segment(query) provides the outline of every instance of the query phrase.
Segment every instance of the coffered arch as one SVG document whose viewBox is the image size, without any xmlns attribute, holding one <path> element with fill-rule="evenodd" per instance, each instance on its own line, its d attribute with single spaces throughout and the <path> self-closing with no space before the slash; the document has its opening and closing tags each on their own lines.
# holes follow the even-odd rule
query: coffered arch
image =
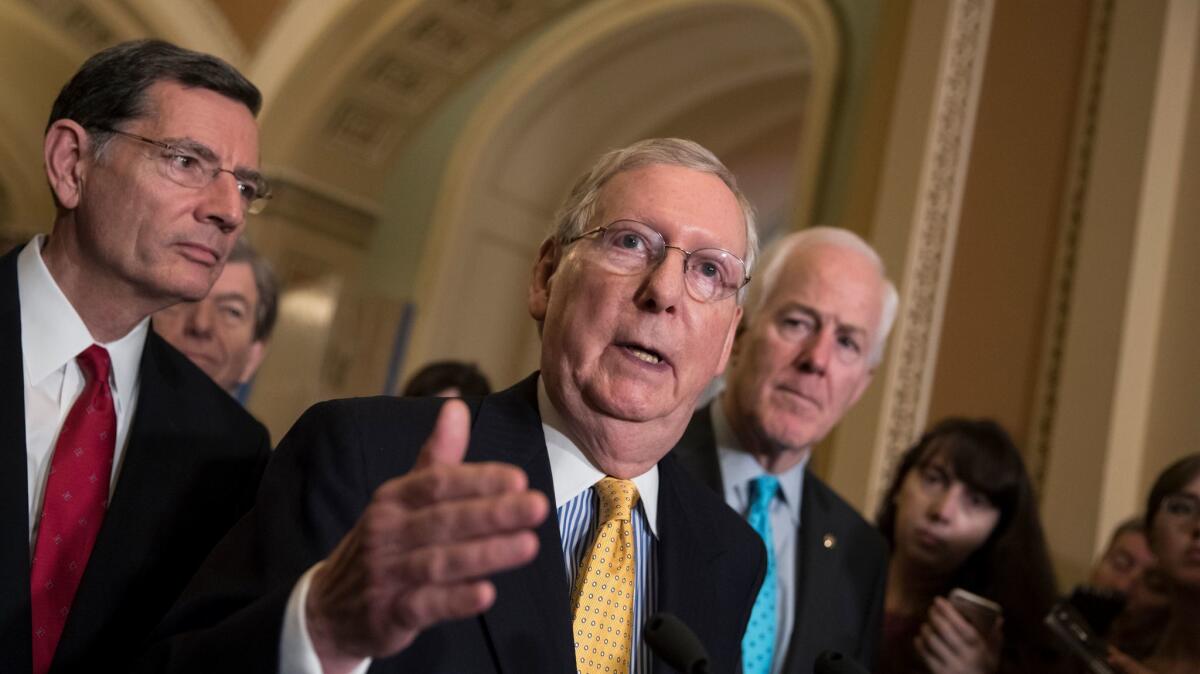
<svg viewBox="0 0 1200 674">
<path fill-rule="evenodd" d="M 682 135 L 697 138 L 725 158 L 743 179 L 755 174 L 755 166 L 770 165 L 747 183 L 786 176 L 785 182 L 759 190 L 766 201 L 771 193 L 791 195 L 784 228 L 808 222 L 839 57 L 837 28 L 823 3 L 742 1 L 637 3 L 614 0 L 595 3 L 562 19 L 526 47 L 478 103 L 453 146 L 430 221 L 415 289 L 419 309 L 409 361 L 413 366 L 435 357 L 463 357 L 477 360 L 504 383 L 537 366 L 537 331 L 525 314 L 524 291 L 533 254 L 547 230 L 553 210 L 572 179 L 602 151 L 651 135 Z"/>
</svg>

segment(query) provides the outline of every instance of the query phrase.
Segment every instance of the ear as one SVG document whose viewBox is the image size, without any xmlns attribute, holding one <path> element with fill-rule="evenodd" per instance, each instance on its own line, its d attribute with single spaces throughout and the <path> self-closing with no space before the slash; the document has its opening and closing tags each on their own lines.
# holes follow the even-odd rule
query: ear
<svg viewBox="0 0 1200 674">
<path fill-rule="evenodd" d="M 59 119 L 52 124 L 45 135 L 43 151 L 44 164 L 49 184 L 59 204 L 66 209 L 73 209 L 78 205 L 89 154 L 90 137 L 86 130 L 74 121 L 66 119 Z"/>
<path fill-rule="evenodd" d="M 736 323 L 735 332 L 730 357 L 730 364 L 735 364 L 743 349 L 743 343 L 746 338 L 745 335 L 748 331 L 749 323 L 752 319 L 743 311 L 741 317 Z"/>
<path fill-rule="evenodd" d="M 736 306 L 734 315 L 726 335 L 722 350 L 722 354 L 719 362 L 716 374 L 719 375 L 723 373 L 733 350 L 742 316 L 743 311 L 741 306 Z"/>
<path fill-rule="evenodd" d="M 242 373 L 238 379 L 238 384 L 245 384 L 251 380 L 264 359 L 266 350 L 266 342 L 259 340 L 252 343 L 247 361 Z"/>
<path fill-rule="evenodd" d="M 536 321 L 540 323 L 544 321 L 549 303 L 552 279 L 558 265 L 560 248 L 555 237 L 551 236 L 544 241 L 539 248 L 538 257 L 533 268 L 532 276 L 528 294 L 528 307 L 531 317 Z"/>
</svg>

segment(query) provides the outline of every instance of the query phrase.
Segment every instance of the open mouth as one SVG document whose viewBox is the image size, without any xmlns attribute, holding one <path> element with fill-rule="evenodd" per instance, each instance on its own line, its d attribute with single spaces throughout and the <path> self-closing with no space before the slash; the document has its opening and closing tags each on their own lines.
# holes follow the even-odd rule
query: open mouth
<svg viewBox="0 0 1200 674">
<path fill-rule="evenodd" d="M 666 358 L 660 353 L 654 350 L 635 343 L 618 343 L 618 345 L 631 355 L 640 360 L 649 364 L 656 365 L 666 362 Z"/>
</svg>

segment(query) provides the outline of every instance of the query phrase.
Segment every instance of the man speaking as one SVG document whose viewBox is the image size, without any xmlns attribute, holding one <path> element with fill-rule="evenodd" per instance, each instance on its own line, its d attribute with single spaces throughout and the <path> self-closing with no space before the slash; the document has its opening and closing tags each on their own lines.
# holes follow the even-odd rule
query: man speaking
<svg viewBox="0 0 1200 674">
<path fill-rule="evenodd" d="M 251 515 L 219 546 L 169 623 L 171 664 L 174 671 L 362 672 L 374 659 L 376 672 L 651 672 L 653 658 L 639 636 L 653 612 L 670 611 L 692 627 L 709 649 L 713 671 L 735 671 L 741 637 L 765 567 L 763 546 L 749 527 L 707 488 L 689 478 L 667 453 L 680 437 L 705 386 L 725 367 L 741 313 L 740 292 L 749 279 L 756 241 L 752 212 L 727 169 L 707 150 L 689 141 L 647 140 L 605 155 L 574 187 L 536 257 L 527 302 L 542 337 L 541 371 L 508 390 L 469 402 L 383 398 L 325 403 L 308 411 L 281 443 Z"/>
</svg>

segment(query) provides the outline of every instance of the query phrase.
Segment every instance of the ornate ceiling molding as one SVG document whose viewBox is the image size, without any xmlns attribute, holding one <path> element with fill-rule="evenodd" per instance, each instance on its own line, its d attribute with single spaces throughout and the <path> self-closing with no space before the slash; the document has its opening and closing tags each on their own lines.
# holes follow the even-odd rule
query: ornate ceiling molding
<svg viewBox="0 0 1200 674">
<path fill-rule="evenodd" d="M 122 41 L 146 37 L 159 37 L 193 49 L 215 54 L 239 66 L 244 65 L 246 52 L 221 12 L 207 0 L 172 0 L 166 3 L 155 0 L 23 0 L 50 23 L 68 35 L 89 54 Z"/>
<path fill-rule="evenodd" d="M 348 77 L 339 84 L 337 96 L 322 125 L 328 142 L 335 149 L 352 154 L 354 160 L 373 166 L 384 166 L 410 131 L 448 95 L 497 54 L 530 29 L 544 23 L 577 1 L 552 3 L 535 0 L 428 0 L 415 8 L 377 41 L 377 46 L 353 68 Z"/>
</svg>

